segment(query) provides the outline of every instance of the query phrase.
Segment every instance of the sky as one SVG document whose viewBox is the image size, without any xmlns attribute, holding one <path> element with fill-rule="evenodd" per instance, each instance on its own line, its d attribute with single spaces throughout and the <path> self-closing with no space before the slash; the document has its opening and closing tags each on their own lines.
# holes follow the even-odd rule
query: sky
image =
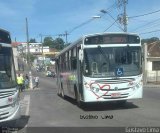
<svg viewBox="0 0 160 133">
<path fill-rule="evenodd" d="M 2 0 L 0 2 L 0 28 L 8 30 L 11 34 L 12 41 L 22 42 L 26 42 L 26 17 L 28 21 L 29 38 L 35 38 L 38 43 L 41 40 L 40 35 L 41 34 L 43 38 L 50 35 L 53 39 L 57 38 L 59 34 L 63 34 L 66 32 L 68 33 L 67 40 L 69 42 L 73 42 L 83 35 L 95 33 L 110 32 L 122 32 L 123 25 L 119 24 L 119 21 L 116 21 L 118 15 L 123 13 L 123 8 L 117 5 L 118 0 Z M 139 34 L 142 39 L 154 37 L 160 37 L 160 7 L 160 0 L 128 0 L 128 2 L 126 5 L 126 11 L 128 18 L 127 31 Z M 102 10 L 108 11 L 106 13 L 99 12 Z M 65 40 L 66 40 L 64 36 L 61 37 Z M 93 16 L 101 16 L 97 18 Z M 151 31 L 159 30 L 159 31 L 155 32 Z"/>
</svg>

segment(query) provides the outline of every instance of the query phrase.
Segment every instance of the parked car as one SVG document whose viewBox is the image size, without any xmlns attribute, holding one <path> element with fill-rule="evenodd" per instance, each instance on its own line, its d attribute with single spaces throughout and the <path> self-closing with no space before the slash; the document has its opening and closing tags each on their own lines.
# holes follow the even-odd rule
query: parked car
<svg viewBox="0 0 160 133">
<path fill-rule="evenodd" d="M 55 77 L 55 72 L 51 71 L 47 71 L 46 74 L 47 77 Z"/>
</svg>

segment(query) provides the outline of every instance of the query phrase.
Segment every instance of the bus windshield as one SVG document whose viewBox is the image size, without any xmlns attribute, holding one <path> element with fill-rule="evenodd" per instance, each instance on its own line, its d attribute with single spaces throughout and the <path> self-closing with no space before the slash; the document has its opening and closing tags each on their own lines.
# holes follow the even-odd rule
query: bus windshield
<svg viewBox="0 0 160 133">
<path fill-rule="evenodd" d="M 84 49 L 84 64 L 83 71 L 85 76 L 92 77 L 117 77 L 116 73 L 115 75 L 115 71 L 118 67 L 119 68 L 123 69 L 123 74 L 120 76 L 133 76 L 138 75 L 142 73 L 141 58 L 141 47 L 133 47 L 129 46 L 123 47 L 103 47 L 98 46 L 97 48 L 88 48 Z"/>
<path fill-rule="evenodd" d="M 6 48 L 8 47 L 4 48 L 4 46 L 0 51 L 0 90 L 3 89 L 9 89 L 16 86 L 16 78 L 14 69 L 14 65 L 12 55 L 12 49 L 10 48 Z"/>
<path fill-rule="evenodd" d="M 7 43 L 11 44 L 11 39 L 9 33 L 2 30 L 0 30 L 0 42 L 3 43 Z"/>
</svg>

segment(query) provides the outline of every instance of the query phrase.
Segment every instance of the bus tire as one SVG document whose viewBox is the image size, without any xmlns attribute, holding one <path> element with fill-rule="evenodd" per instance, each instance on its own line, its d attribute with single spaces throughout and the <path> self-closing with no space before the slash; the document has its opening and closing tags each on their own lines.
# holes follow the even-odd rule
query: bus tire
<svg viewBox="0 0 160 133">
<path fill-rule="evenodd" d="M 64 100 L 65 98 L 64 89 L 63 88 L 63 84 L 61 82 L 61 96 Z"/>
<path fill-rule="evenodd" d="M 76 87 L 75 88 L 75 97 L 76 103 L 78 107 L 82 107 L 82 102 L 80 100 L 80 96 Z"/>
<path fill-rule="evenodd" d="M 60 88 L 58 88 L 57 95 L 60 96 L 61 96 Z"/>
</svg>

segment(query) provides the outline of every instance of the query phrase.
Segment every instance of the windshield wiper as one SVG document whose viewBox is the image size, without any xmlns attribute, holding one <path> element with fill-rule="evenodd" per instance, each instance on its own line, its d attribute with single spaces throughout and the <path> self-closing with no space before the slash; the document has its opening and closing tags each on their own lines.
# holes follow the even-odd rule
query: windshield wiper
<svg viewBox="0 0 160 133">
<path fill-rule="evenodd" d="M 108 58 L 102 49 L 101 46 L 98 46 L 98 48 L 100 52 L 106 61 L 106 63 L 110 61 L 109 60 Z"/>
</svg>

